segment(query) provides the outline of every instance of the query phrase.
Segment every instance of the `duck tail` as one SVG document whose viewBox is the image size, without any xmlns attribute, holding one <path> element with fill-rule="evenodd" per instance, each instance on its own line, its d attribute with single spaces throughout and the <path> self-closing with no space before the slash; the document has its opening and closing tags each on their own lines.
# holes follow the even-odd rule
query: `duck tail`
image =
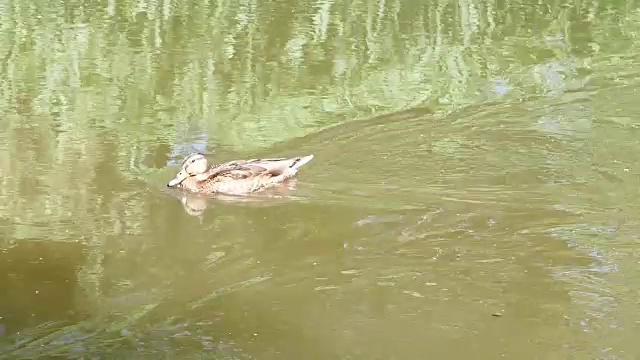
<svg viewBox="0 0 640 360">
<path fill-rule="evenodd" d="M 290 166 L 290 168 L 296 171 L 303 166 L 309 162 L 314 158 L 314 155 L 306 155 L 308 156 L 301 157 L 294 159 L 294 160 Z"/>
</svg>

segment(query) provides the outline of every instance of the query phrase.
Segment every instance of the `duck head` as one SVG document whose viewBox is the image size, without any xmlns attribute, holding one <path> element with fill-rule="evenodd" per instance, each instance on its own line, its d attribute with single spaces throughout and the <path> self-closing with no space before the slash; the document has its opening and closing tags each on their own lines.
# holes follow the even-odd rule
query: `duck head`
<svg viewBox="0 0 640 360">
<path fill-rule="evenodd" d="M 208 162 L 204 155 L 200 153 L 192 153 L 186 157 L 182 164 L 180 171 L 176 175 L 176 176 L 167 183 L 167 187 L 179 187 L 182 182 L 191 177 L 200 177 L 205 174 L 208 168 Z"/>
</svg>

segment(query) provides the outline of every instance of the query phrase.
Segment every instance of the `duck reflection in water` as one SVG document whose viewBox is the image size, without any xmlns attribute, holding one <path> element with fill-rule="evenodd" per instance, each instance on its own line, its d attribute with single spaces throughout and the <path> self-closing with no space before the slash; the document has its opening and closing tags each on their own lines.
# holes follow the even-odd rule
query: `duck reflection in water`
<svg viewBox="0 0 640 360">
<path fill-rule="evenodd" d="M 274 200 L 281 199 L 285 199 L 290 200 L 299 198 L 292 195 L 292 191 L 296 190 L 297 180 L 293 179 L 269 188 L 249 196 L 237 196 L 221 194 L 201 194 L 188 192 L 184 192 L 180 194 L 179 198 L 183 206 L 185 212 L 190 215 L 198 217 L 203 215 L 210 203 L 216 200 L 235 203 L 250 203 L 253 205 L 275 205 Z"/>
</svg>

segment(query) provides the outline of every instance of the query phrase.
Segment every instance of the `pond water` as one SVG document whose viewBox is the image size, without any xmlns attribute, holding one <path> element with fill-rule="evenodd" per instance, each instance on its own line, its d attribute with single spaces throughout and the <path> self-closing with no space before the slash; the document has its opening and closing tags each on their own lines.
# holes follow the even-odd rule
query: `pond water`
<svg viewBox="0 0 640 360">
<path fill-rule="evenodd" d="M 631 359 L 637 357 L 639 257 L 640 122 L 638 112 L 640 9 L 635 3 L 492 2 L 481 0 L 433 3 L 414 1 L 188 1 L 132 2 L 112 0 L 104 3 L 2 3 L 0 51 L 0 179 L 0 358 L 27 358 L 406 359 L 441 358 Z M 315 155 L 289 190 L 274 196 L 205 198 L 165 188 L 185 155 L 201 150 L 213 163 L 242 158 Z"/>
</svg>

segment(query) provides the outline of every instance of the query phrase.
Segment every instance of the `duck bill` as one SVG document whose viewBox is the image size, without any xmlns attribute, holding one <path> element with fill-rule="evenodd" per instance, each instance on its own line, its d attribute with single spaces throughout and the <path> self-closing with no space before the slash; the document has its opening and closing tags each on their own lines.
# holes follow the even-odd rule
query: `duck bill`
<svg viewBox="0 0 640 360">
<path fill-rule="evenodd" d="M 186 173 L 180 172 L 172 179 L 167 183 L 167 187 L 175 187 L 181 184 L 187 177 Z"/>
</svg>

